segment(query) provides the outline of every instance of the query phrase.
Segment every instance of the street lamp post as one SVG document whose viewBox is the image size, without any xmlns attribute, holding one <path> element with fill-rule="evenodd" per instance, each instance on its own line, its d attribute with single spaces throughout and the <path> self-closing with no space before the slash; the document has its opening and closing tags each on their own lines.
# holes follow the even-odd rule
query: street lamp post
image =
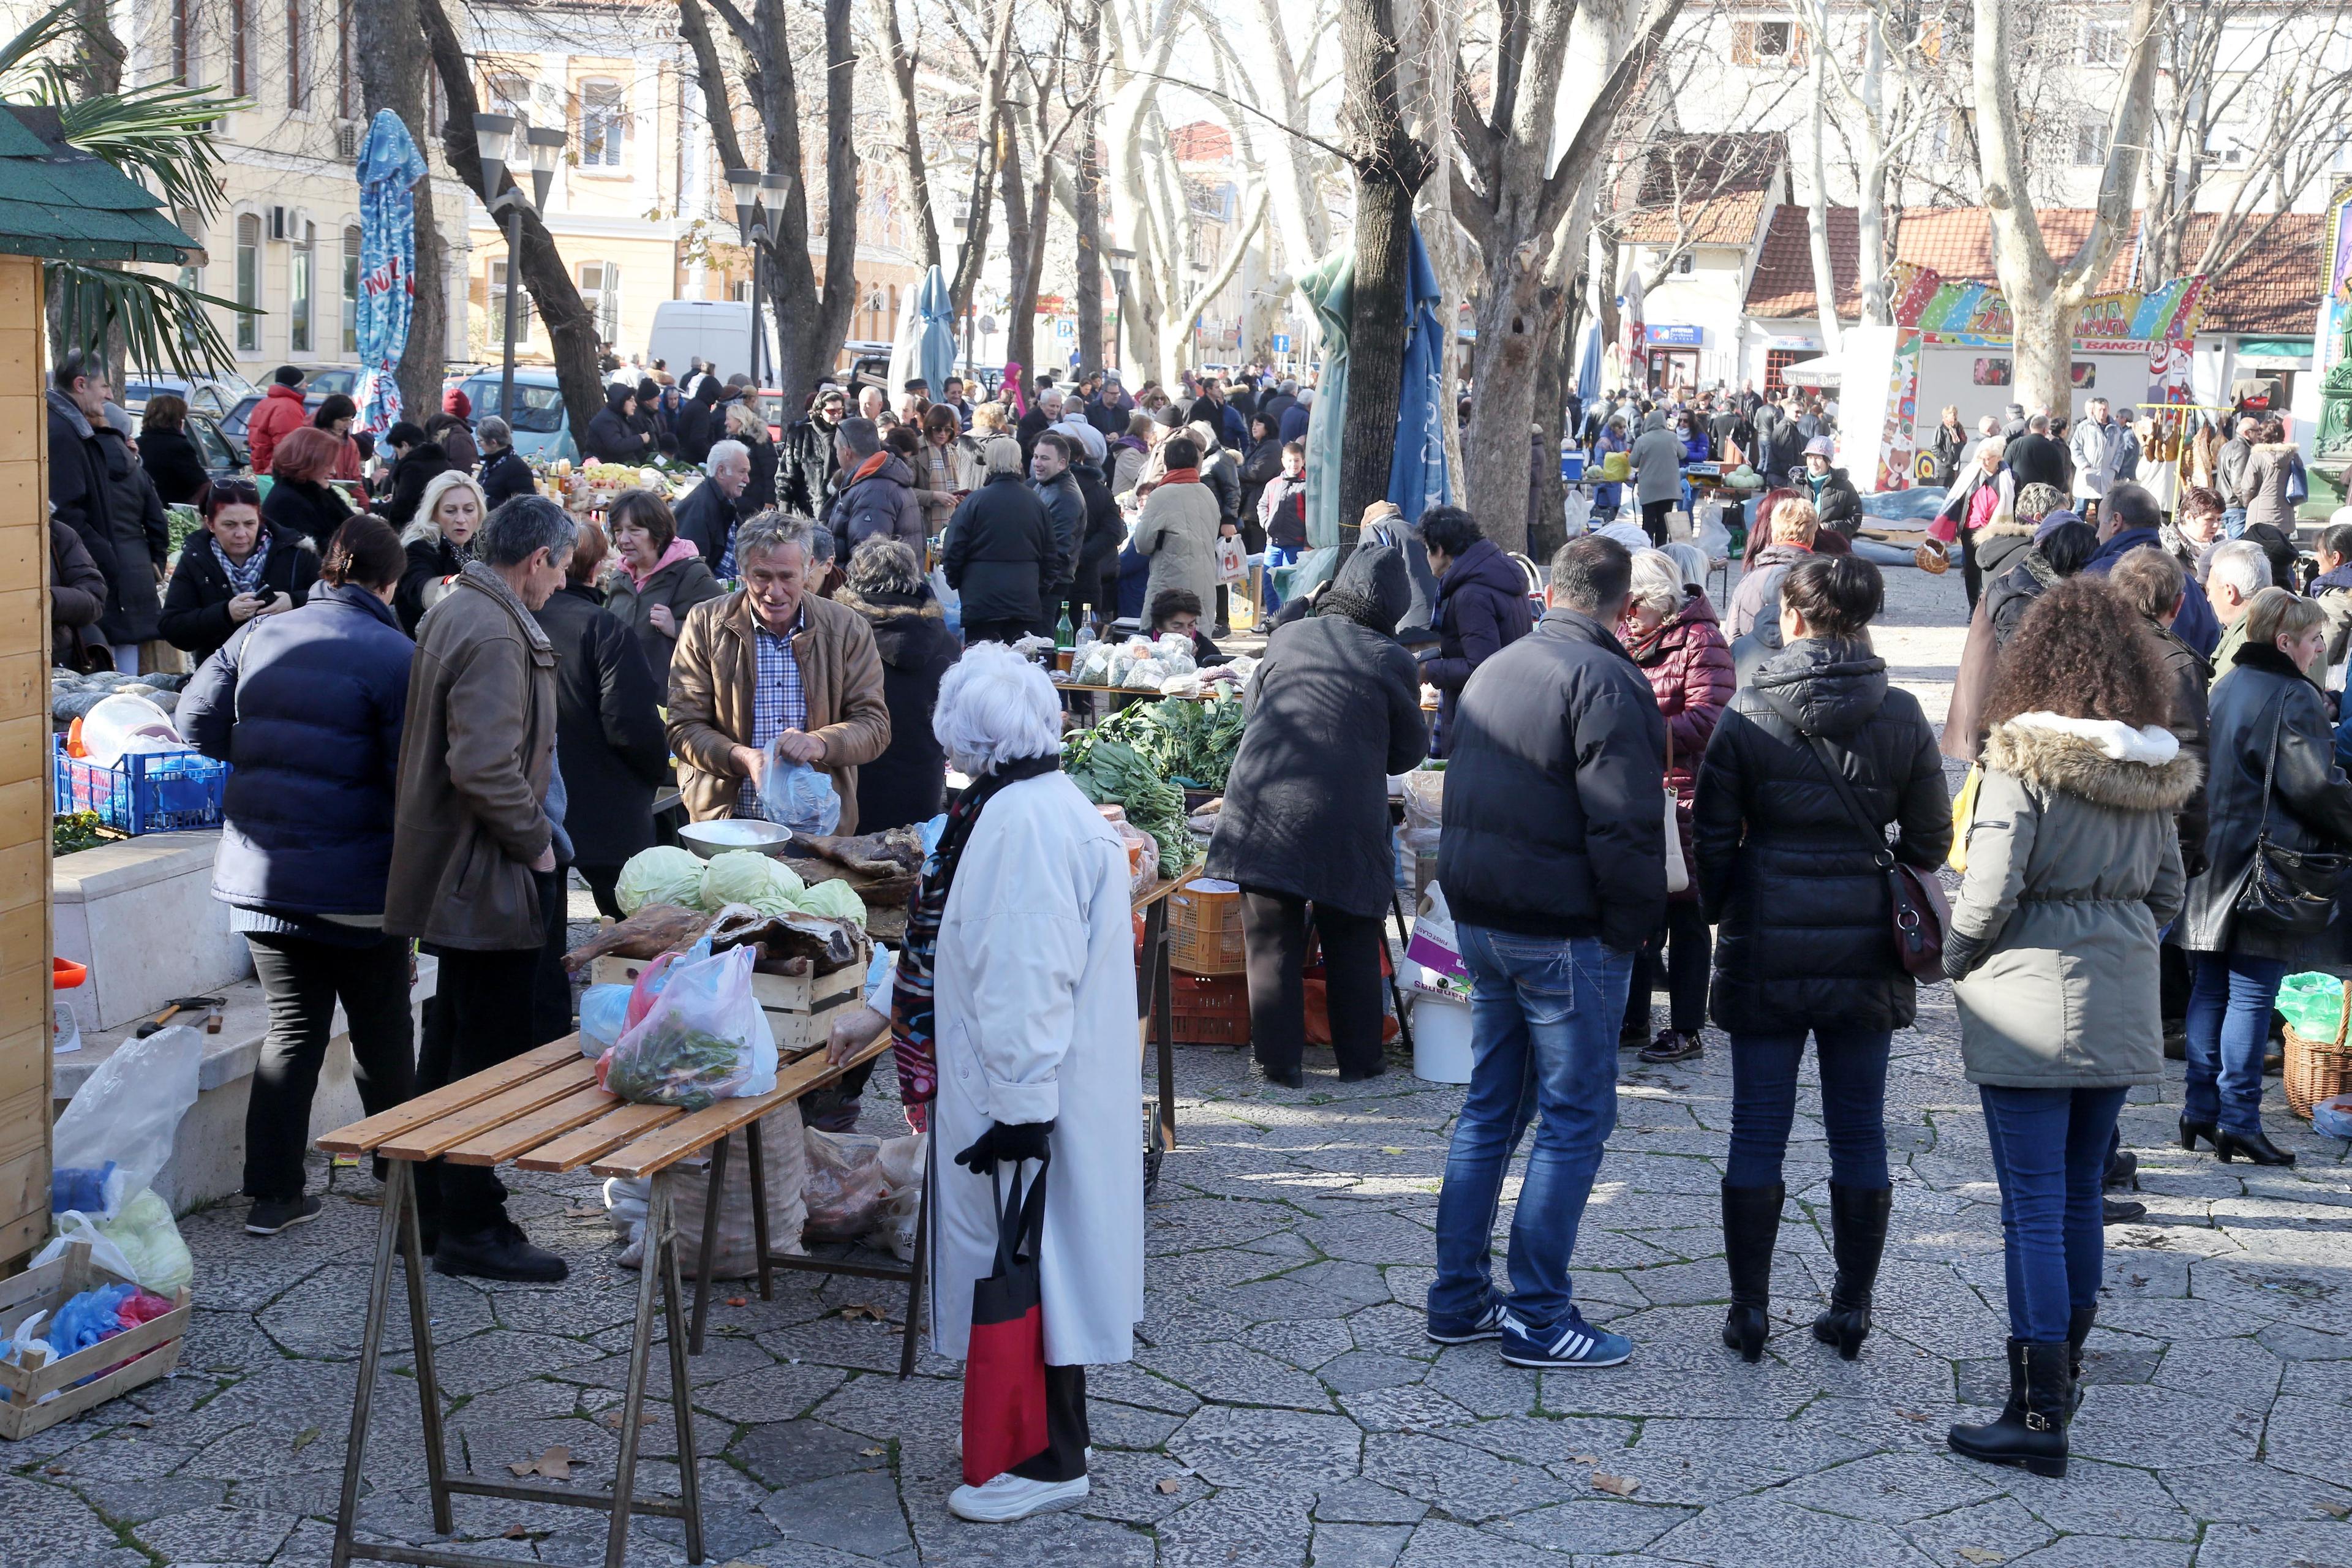
<svg viewBox="0 0 2352 1568">
<path fill-rule="evenodd" d="M 520 257 L 522 218 L 526 210 L 543 210 L 566 135 L 560 128 L 530 128 L 523 130 L 532 183 L 531 194 L 527 198 L 519 182 L 501 190 L 501 181 L 507 178 L 519 122 L 514 116 L 479 112 L 473 117 L 488 211 L 495 216 L 503 214 L 507 256 L 503 364 L 499 414 L 511 422 L 517 341 L 520 330 Z"/>
<path fill-rule="evenodd" d="M 761 249 L 771 238 L 768 205 L 780 205 L 782 194 L 789 186 L 789 175 L 775 171 L 764 174 L 747 168 L 727 169 L 725 175 L 735 205 L 740 238 L 747 251 L 751 276 L 751 339 L 749 373 L 755 395 L 761 388 L 765 331 L 761 317 Z"/>
<path fill-rule="evenodd" d="M 1124 371 L 1123 313 L 1124 301 L 1130 275 L 1129 267 L 1136 254 L 1132 249 L 1111 247 L 1103 253 L 1109 258 L 1115 293 L 1113 349 L 1118 369 Z"/>
</svg>

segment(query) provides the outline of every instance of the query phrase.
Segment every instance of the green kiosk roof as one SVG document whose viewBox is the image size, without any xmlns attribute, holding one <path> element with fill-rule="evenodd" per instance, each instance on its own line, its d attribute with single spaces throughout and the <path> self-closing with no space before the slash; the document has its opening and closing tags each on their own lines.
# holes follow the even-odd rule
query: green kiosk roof
<svg viewBox="0 0 2352 1568">
<path fill-rule="evenodd" d="M 200 246 L 162 212 L 163 201 L 109 163 L 65 142 L 56 110 L 47 107 L 0 104 L 0 253 L 81 261 L 178 261 Z"/>
</svg>

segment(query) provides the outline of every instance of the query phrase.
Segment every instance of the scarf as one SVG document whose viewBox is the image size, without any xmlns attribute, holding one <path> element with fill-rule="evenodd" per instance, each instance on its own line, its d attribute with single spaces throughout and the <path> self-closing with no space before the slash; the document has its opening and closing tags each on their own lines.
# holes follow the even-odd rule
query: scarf
<svg viewBox="0 0 2352 1568">
<path fill-rule="evenodd" d="M 652 565 L 641 573 L 625 557 L 620 558 L 623 569 L 632 580 L 633 585 L 640 591 L 653 575 L 677 562 L 699 557 L 699 549 L 690 542 L 675 536 Z"/>
<path fill-rule="evenodd" d="M 1338 591 L 1327 591 L 1318 599 L 1314 612 L 1317 616 L 1345 619 L 1385 637 L 1392 637 L 1395 629 L 1394 618 L 1384 616 L 1379 605 L 1369 597 Z"/>
<path fill-rule="evenodd" d="M 1161 483 L 1200 483 L 1200 469 L 1196 467 L 1169 468 L 1163 473 Z"/>
<path fill-rule="evenodd" d="M 226 574 L 236 595 L 252 595 L 257 591 L 269 550 L 269 531 L 266 525 L 257 532 L 256 545 L 242 566 L 231 562 L 215 536 L 210 542 L 213 554 Z"/>
<path fill-rule="evenodd" d="M 903 1109 L 916 1131 L 926 1131 L 929 1103 L 936 1098 L 938 1079 L 934 981 L 938 940 L 957 867 L 982 810 L 997 793 L 1012 783 L 1059 771 L 1059 752 L 1001 763 L 995 771 L 973 782 L 949 810 L 943 833 L 909 901 L 903 949 L 897 968 L 892 1004 L 894 1045 Z"/>
</svg>

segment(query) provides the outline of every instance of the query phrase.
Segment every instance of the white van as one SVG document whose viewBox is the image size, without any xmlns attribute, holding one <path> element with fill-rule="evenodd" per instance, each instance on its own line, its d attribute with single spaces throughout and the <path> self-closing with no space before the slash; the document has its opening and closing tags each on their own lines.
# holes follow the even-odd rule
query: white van
<svg viewBox="0 0 2352 1568">
<path fill-rule="evenodd" d="M 671 374 L 682 382 L 693 359 L 698 357 L 712 366 L 722 381 L 733 374 L 748 374 L 751 367 L 751 308 L 747 301 L 672 300 L 657 304 L 646 351 L 647 367 L 656 360 L 665 361 Z M 770 379 L 774 375 L 772 315 L 763 309 L 771 328 L 764 366 Z"/>
</svg>

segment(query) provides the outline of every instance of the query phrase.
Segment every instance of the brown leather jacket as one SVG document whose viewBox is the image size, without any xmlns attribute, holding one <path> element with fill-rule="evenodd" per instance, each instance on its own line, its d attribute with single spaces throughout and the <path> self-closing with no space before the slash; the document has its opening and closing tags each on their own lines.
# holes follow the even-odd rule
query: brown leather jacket
<svg viewBox="0 0 2352 1568">
<path fill-rule="evenodd" d="M 755 621 L 748 593 L 740 591 L 694 606 L 685 618 L 670 664 L 667 735 L 679 763 L 678 775 L 684 803 L 694 822 L 732 815 L 745 773 L 730 754 L 733 746 L 751 743 L 756 670 Z M 890 743 L 890 720 L 884 695 L 883 667 L 865 617 L 809 593 L 803 595 L 803 629 L 792 639 L 807 703 L 806 732 L 823 738 L 827 746 L 826 766 L 843 803 L 837 834 L 856 834 L 857 765 L 876 760 Z"/>
<path fill-rule="evenodd" d="M 385 929 L 392 935 L 422 937 L 428 943 L 468 951 L 516 951 L 539 947 L 545 937 L 531 863 L 549 847 L 552 830 L 542 806 L 549 787 L 556 731 L 555 653 L 544 632 L 503 580 L 481 563 L 469 563 L 446 596 L 424 617 L 408 693 L 398 774 L 394 841 L 385 901 Z"/>
</svg>

